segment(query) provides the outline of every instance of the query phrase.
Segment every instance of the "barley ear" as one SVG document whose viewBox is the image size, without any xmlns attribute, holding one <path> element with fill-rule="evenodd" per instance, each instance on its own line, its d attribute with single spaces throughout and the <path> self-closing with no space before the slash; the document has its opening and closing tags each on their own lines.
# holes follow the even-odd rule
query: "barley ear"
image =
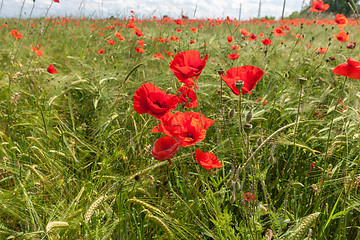
<svg viewBox="0 0 360 240">
<path fill-rule="evenodd" d="M 49 222 L 46 227 L 46 231 L 47 233 L 51 232 L 54 228 L 65 227 L 69 226 L 70 225 L 66 222 L 58 221 L 51 221 L 53 222 Z"/>
<path fill-rule="evenodd" d="M 89 222 L 94 212 L 106 196 L 104 195 L 100 197 L 94 202 L 93 203 L 89 208 L 86 213 L 84 217 L 84 222 L 87 223 Z"/>
</svg>

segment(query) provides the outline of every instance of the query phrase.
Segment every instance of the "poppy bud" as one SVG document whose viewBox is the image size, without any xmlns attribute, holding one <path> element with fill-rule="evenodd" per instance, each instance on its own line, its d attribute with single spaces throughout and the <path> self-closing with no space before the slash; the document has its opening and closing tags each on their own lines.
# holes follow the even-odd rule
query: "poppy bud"
<svg viewBox="0 0 360 240">
<path fill-rule="evenodd" d="M 172 87 L 170 87 L 166 89 L 166 93 L 169 94 L 172 92 Z"/>
<path fill-rule="evenodd" d="M 244 81 L 240 80 L 239 80 L 235 82 L 235 85 L 238 90 L 241 91 L 241 89 L 242 89 L 244 85 Z"/>
<path fill-rule="evenodd" d="M 226 185 L 229 189 L 232 185 L 233 180 L 231 179 L 230 179 L 226 182 Z"/>
<path fill-rule="evenodd" d="M 219 75 L 220 75 L 224 74 L 225 70 L 223 68 L 219 68 L 217 71 Z"/>
<path fill-rule="evenodd" d="M 235 114 L 235 110 L 234 109 L 230 109 L 228 112 L 228 118 L 231 119 L 233 118 Z"/>
<path fill-rule="evenodd" d="M 246 123 L 248 124 L 244 124 L 243 129 L 244 127 L 244 130 L 246 133 L 247 134 L 251 133 L 253 127 L 252 124 Z"/>
<path fill-rule="evenodd" d="M 306 83 L 307 79 L 308 78 L 303 77 L 299 77 L 299 81 L 300 85 L 304 85 Z"/>
<path fill-rule="evenodd" d="M 248 123 L 252 120 L 253 114 L 252 110 L 251 110 L 245 114 L 245 121 Z"/>
</svg>

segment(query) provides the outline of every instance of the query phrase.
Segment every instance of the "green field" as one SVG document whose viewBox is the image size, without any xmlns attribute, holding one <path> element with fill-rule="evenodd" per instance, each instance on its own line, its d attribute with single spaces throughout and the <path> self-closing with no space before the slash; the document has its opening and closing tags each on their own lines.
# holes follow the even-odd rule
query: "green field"
<svg viewBox="0 0 360 240">
<path fill-rule="evenodd" d="M 349 37 L 348 42 L 341 42 L 334 35 L 339 35 L 340 30 L 334 19 L 322 19 L 318 14 L 313 19 L 256 20 L 240 21 L 229 19 L 127 19 L 52 18 L 28 19 L 1 19 L 0 40 L 0 239 L 351 239 L 360 239 L 360 202 L 358 191 L 360 180 L 360 155 L 359 140 L 360 128 L 359 81 L 356 75 L 340 76 L 331 71 L 351 57 L 359 61 L 359 46 L 352 49 L 346 46 L 360 37 L 358 23 L 354 18 L 343 28 Z M 191 50 L 199 51 L 202 60 L 208 53 L 208 60 L 197 81 L 195 91 L 198 104 L 197 108 L 188 108 L 182 102 L 171 112 L 198 112 L 215 121 L 207 130 L 204 139 L 188 146 L 182 146 L 170 161 L 156 161 L 151 154 L 154 142 L 165 134 L 150 131 L 161 122 L 149 113 L 140 114 L 134 110 L 133 101 L 135 91 L 144 83 L 151 83 L 170 94 L 175 94 L 182 84 L 169 67 L 176 54 Z M 254 66 L 265 72 L 250 94 L 235 95 L 222 79 L 219 72 L 246 65 Z M 220 168 L 206 169 L 196 162 L 195 149 L 213 153 L 222 164 Z M 50 63 L 58 71 L 55 75 L 47 71 Z M 227 56 L 233 53 L 241 55 L 234 61 Z M 260 41 L 266 38 L 273 42 L 266 46 Z M 245 28 L 252 36 L 243 36 Z"/>
</svg>

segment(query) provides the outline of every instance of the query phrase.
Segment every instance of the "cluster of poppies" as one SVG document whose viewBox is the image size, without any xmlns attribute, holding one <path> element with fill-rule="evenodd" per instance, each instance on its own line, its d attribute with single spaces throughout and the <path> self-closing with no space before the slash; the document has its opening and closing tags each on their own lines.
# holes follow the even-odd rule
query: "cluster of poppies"
<svg viewBox="0 0 360 240">
<path fill-rule="evenodd" d="M 170 68 L 177 78 L 178 81 L 183 84 L 177 91 L 178 95 L 169 94 L 157 87 L 151 83 L 145 83 L 138 88 L 135 92 L 133 100 L 133 105 L 136 112 L 140 114 L 147 113 L 159 119 L 161 123 L 152 129 L 152 133 L 162 133 L 166 136 L 161 137 L 155 141 L 150 154 L 157 160 L 162 161 L 167 160 L 171 163 L 170 159 L 176 154 L 180 147 L 185 147 L 193 145 L 204 140 L 206 136 L 206 131 L 215 121 L 207 118 L 199 112 L 182 112 L 178 111 L 174 113 L 170 112 L 176 109 L 179 104 L 184 104 L 186 108 L 195 108 L 198 104 L 195 89 L 198 89 L 197 81 L 208 60 L 208 53 L 202 60 L 199 52 L 195 50 L 191 50 L 177 53 L 170 63 Z M 240 67 L 234 67 L 228 70 L 225 75 L 220 75 L 224 81 L 236 95 L 247 93 L 250 94 L 255 85 L 262 77 L 264 73 L 261 69 L 251 66 L 244 66 Z M 197 162 L 206 169 L 218 168 L 223 166 L 212 152 L 204 152 L 200 149 L 196 149 L 195 154 Z M 236 85 L 237 80 L 243 82 L 242 88 L 238 89 Z"/>
</svg>

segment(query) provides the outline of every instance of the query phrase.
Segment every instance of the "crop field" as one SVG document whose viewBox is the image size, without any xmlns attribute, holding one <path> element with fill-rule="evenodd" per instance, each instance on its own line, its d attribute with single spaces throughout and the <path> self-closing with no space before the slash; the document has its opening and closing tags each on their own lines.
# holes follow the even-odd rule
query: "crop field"
<svg viewBox="0 0 360 240">
<path fill-rule="evenodd" d="M 185 16 L 139 19 L 134 12 L 131 17 L 101 19 L 45 16 L 41 18 L 0 19 L 0 239 L 264 239 L 360 239 L 360 200 L 358 192 L 360 181 L 360 54 L 356 41 L 359 37 L 360 21 L 340 15 L 325 17 L 319 13 L 311 13 L 308 18 L 275 20 L 267 19 L 236 20 L 228 17 L 224 19 L 189 19 Z"/>
</svg>

